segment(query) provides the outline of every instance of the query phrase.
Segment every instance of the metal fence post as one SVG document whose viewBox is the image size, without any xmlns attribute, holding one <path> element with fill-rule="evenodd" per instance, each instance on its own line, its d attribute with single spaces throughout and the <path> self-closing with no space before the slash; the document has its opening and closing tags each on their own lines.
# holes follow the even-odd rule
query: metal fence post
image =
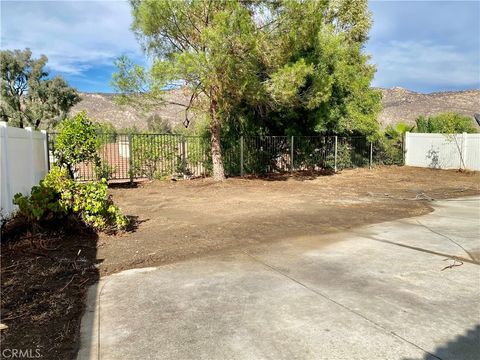
<svg viewBox="0 0 480 360">
<path fill-rule="evenodd" d="M 128 136 L 128 144 L 129 162 L 129 173 L 130 183 L 133 183 L 134 178 L 133 165 L 133 148 L 132 143 L 133 137 L 131 133 L 129 133 Z"/>
<path fill-rule="evenodd" d="M 291 136 L 291 141 L 290 158 L 291 161 L 290 166 L 290 170 L 292 174 L 294 170 L 294 136 Z"/>
<path fill-rule="evenodd" d="M 370 141 L 370 148 L 369 165 L 369 169 L 373 168 L 372 167 L 373 159 L 373 143 L 374 142 Z"/>
<path fill-rule="evenodd" d="M 183 135 L 181 138 L 181 156 L 182 168 L 182 172 L 185 177 L 186 174 L 187 165 L 186 156 L 186 143 L 185 138 Z"/>
<path fill-rule="evenodd" d="M 240 138 L 240 174 L 242 178 L 244 175 L 244 138 L 242 135 Z"/>
<path fill-rule="evenodd" d="M 338 136 L 335 136 L 334 153 L 334 171 L 336 174 L 337 170 L 337 161 L 338 145 Z"/>
</svg>

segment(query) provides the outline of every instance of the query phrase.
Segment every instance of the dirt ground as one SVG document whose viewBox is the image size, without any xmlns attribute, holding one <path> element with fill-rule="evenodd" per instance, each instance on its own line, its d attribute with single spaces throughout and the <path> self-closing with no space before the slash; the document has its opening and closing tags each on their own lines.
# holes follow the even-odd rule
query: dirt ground
<svg viewBox="0 0 480 360">
<path fill-rule="evenodd" d="M 431 212 L 429 202 L 433 199 L 441 199 L 480 194 L 480 173 L 437 170 L 407 167 L 381 167 L 370 170 L 366 169 L 345 170 L 335 175 L 308 176 L 297 174 L 293 176 L 278 176 L 267 179 L 247 179 L 233 178 L 221 183 L 216 183 L 209 179 L 200 179 L 188 181 L 160 181 L 142 184 L 135 188 L 114 188 L 110 192 L 125 214 L 138 216 L 140 223 L 136 232 L 113 237 L 101 236 L 99 240 L 97 258 L 101 262 L 99 274 L 104 275 L 131 268 L 153 266 L 177 261 L 204 254 L 262 242 L 268 242 L 292 237 L 311 236 L 347 229 L 352 227 L 419 215 Z"/>
<path fill-rule="evenodd" d="M 131 268 L 153 266 L 258 243 L 272 242 L 277 240 L 330 233 L 356 226 L 424 214 L 431 211 L 430 200 L 480 194 L 480 173 L 471 173 L 400 167 L 347 170 L 335 175 L 329 174 L 309 176 L 302 174 L 271 177 L 267 179 L 230 179 L 220 184 L 208 179 L 181 181 L 161 181 L 139 184 L 135 187 L 117 185 L 111 189 L 111 194 L 124 213 L 138 218 L 136 231 L 113 236 L 83 233 L 60 226 L 54 231 L 33 239 L 25 238 L 1 244 L 1 322 L 9 327 L 1 333 L 2 348 L 9 348 L 39 350 L 44 359 L 73 359 L 77 350 L 80 321 L 84 306 L 83 302 L 87 288 L 101 276 Z"/>
<path fill-rule="evenodd" d="M 1 243 L 1 323 L 9 327 L 1 331 L 1 347 L 6 357 L 14 358 L 13 351 L 23 351 L 25 355 L 16 358 L 69 359 L 74 359 L 78 350 L 79 327 L 84 307 L 84 300 L 89 286 L 97 282 L 99 278 L 98 270 L 95 265 L 97 234 L 63 227 L 60 231 L 47 231 L 32 238 L 24 237 Z"/>
</svg>

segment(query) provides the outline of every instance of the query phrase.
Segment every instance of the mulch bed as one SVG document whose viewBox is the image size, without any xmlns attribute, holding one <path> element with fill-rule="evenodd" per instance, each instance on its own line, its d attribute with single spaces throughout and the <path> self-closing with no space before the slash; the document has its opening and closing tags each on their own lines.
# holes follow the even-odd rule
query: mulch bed
<svg viewBox="0 0 480 360">
<path fill-rule="evenodd" d="M 7 349 L 7 355 L 20 350 L 25 355 L 47 359 L 72 359 L 76 356 L 81 318 L 84 308 L 84 302 L 88 286 L 98 281 L 99 275 L 96 262 L 96 252 L 97 234 L 82 229 L 57 226 L 57 230 L 38 230 L 34 236 L 5 229 L 2 234 L 1 255 L 1 323 L 9 327 L 1 331 L 2 352 Z"/>
</svg>

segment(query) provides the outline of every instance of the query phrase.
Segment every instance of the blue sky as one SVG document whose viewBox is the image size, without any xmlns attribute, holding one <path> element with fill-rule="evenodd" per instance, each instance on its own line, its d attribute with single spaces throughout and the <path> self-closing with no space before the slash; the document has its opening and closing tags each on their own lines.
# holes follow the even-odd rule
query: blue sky
<svg viewBox="0 0 480 360">
<path fill-rule="evenodd" d="M 374 23 L 366 49 L 372 56 L 372 62 L 377 65 L 377 72 L 373 85 L 383 87 L 401 86 L 415 91 L 426 92 L 480 88 L 480 1 L 372 1 L 369 6 L 373 13 Z M 1 49 L 9 49 L 30 47 L 35 55 L 44 54 L 49 58 L 48 66 L 51 73 L 63 75 L 71 85 L 82 91 L 97 92 L 110 92 L 109 80 L 114 69 L 112 63 L 119 55 L 126 54 L 139 63 L 145 64 L 146 60 L 134 36 L 129 29 L 131 20 L 129 4 L 124 1 L 1 1 Z"/>
</svg>

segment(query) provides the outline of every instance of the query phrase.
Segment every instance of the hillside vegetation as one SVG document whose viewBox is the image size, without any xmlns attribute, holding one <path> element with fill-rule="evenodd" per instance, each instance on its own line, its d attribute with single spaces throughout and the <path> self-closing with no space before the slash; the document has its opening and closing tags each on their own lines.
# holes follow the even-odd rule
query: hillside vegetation
<svg viewBox="0 0 480 360">
<path fill-rule="evenodd" d="M 441 92 L 426 94 L 419 93 L 398 87 L 390 89 L 381 89 L 383 96 L 383 109 L 379 116 L 379 120 L 383 127 L 387 125 L 402 121 L 413 125 L 418 116 L 429 116 L 446 112 L 454 112 L 470 116 L 473 122 L 473 114 L 480 112 L 480 90 L 475 90 L 455 92 Z M 80 93 L 81 101 L 72 108 L 71 114 L 75 114 L 85 109 L 89 116 L 101 122 L 110 122 L 117 128 L 129 128 L 135 126 L 139 129 L 147 129 L 147 118 L 154 113 L 167 120 L 174 126 L 183 122 L 185 118 L 184 107 L 170 104 L 160 105 L 156 108 L 146 112 L 128 105 L 120 106 L 115 103 L 113 94 L 99 93 Z M 179 88 L 166 93 L 165 99 L 170 102 L 188 104 L 189 95 Z"/>
<path fill-rule="evenodd" d="M 415 119 L 420 116 L 430 116 L 448 112 L 458 113 L 472 117 L 473 122 L 473 115 L 480 112 L 480 90 L 474 90 L 454 92 L 439 92 L 426 94 L 418 93 L 400 87 L 396 87 L 391 89 L 381 89 L 383 96 L 383 109 L 379 117 L 379 121 L 383 124 L 383 126 L 401 121 L 411 124 L 415 124 Z"/>
</svg>

